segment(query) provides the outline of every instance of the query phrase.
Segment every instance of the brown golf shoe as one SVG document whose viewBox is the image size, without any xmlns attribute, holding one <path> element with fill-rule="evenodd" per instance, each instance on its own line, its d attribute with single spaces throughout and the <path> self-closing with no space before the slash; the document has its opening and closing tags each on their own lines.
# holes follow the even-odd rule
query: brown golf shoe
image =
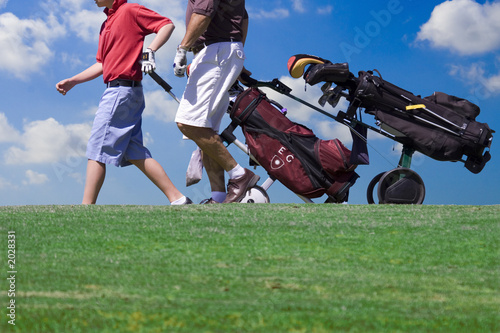
<svg viewBox="0 0 500 333">
<path fill-rule="evenodd" d="M 245 174 L 238 178 L 234 179 L 230 179 L 227 186 L 227 196 L 223 203 L 230 203 L 239 202 L 245 195 L 248 189 L 256 185 L 260 178 L 260 176 L 256 175 L 251 171 L 245 168 Z"/>
</svg>

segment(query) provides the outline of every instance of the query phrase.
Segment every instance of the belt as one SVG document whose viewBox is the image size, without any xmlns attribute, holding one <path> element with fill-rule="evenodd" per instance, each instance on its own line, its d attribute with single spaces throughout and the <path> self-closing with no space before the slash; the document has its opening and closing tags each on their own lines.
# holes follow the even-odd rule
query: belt
<svg viewBox="0 0 500 333">
<path fill-rule="evenodd" d="M 141 81 L 136 81 L 120 79 L 116 79 L 107 83 L 106 85 L 108 88 L 111 87 L 121 86 L 130 87 L 142 87 L 142 85 Z"/>
<path fill-rule="evenodd" d="M 224 39 L 219 39 L 207 41 L 203 43 L 196 45 L 190 48 L 189 51 L 191 51 L 195 54 L 199 53 L 204 48 L 212 44 L 224 42 L 240 42 L 233 38 L 226 38 Z"/>
</svg>

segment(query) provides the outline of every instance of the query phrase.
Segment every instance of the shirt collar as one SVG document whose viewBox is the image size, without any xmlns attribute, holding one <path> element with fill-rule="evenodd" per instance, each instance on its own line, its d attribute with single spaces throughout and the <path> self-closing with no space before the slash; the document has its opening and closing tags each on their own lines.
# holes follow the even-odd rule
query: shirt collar
<svg viewBox="0 0 500 333">
<path fill-rule="evenodd" d="M 114 0 L 113 5 L 111 9 L 107 8 L 104 9 L 104 13 L 108 16 L 110 16 L 114 14 L 118 9 L 119 7 L 125 3 L 127 3 L 127 0 Z"/>
</svg>

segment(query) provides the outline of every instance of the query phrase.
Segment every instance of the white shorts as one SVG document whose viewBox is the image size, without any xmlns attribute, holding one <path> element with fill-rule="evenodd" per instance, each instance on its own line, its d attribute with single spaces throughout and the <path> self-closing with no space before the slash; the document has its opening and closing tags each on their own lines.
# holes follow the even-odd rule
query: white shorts
<svg viewBox="0 0 500 333">
<path fill-rule="evenodd" d="M 218 132 L 221 122 L 222 117 L 226 112 L 229 105 L 229 95 L 228 91 L 236 80 L 242 71 L 245 58 L 242 42 L 222 42 L 211 44 L 204 48 L 197 54 L 192 63 L 190 69 L 190 75 L 175 118 L 176 122 L 197 127 L 211 128 Z"/>
</svg>

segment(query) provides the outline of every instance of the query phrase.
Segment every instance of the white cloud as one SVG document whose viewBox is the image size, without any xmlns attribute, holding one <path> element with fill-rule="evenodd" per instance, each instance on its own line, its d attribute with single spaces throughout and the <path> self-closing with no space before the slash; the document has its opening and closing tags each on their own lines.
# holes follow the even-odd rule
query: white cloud
<svg viewBox="0 0 500 333">
<path fill-rule="evenodd" d="M 97 43 L 101 26 L 106 17 L 104 13 L 98 11 L 84 10 L 67 14 L 66 23 L 69 27 L 69 29 L 85 42 L 93 42 Z"/>
<path fill-rule="evenodd" d="M 287 117 L 293 121 L 311 128 L 320 139 L 327 140 L 337 138 L 342 142 L 350 149 L 352 142 L 352 137 L 348 127 L 310 107 L 292 99 L 271 89 L 263 88 L 262 90 L 267 94 L 268 98 L 277 102 L 287 109 Z M 323 108 L 319 105 L 318 101 L 323 94 L 320 88 L 321 84 L 313 86 L 307 85 L 305 88 L 305 83 L 303 79 L 294 79 L 287 76 L 283 76 L 279 80 L 287 86 L 292 89 L 291 95 L 311 104 L 334 116 L 341 110 L 345 112 L 347 110 L 349 103 L 345 98 L 341 98 L 335 109 L 327 103 Z M 388 139 L 374 131 L 368 130 L 368 143 L 373 140 Z"/>
<path fill-rule="evenodd" d="M 63 125 L 52 118 L 44 120 L 34 121 L 29 123 L 24 126 L 24 131 L 19 140 L 19 144 L 11 147 L 5 153 L 4 159 L 7 164 L 15 164 L 17 165 L 37 163 L 55 163 L 73 157 L 81 157 L 85 155 L 86 146 L 91 128 L 91 124 L 77 124 Z"/>
<path fill-rule="evenodd" d="M 154 143 L 154 140 L 152 136 L 149 132 L 145 132 L 144 134 L 143 132 L 143 142 L 144 146 L 148 147 L 150 145 Z"/>
<path fill-rule="evenodd" d="M 316 14 L 325 15 L 331 14 L 333 10 L 333 6 L 329 5 L 322 7 L 318 7 L 316 11 L 318 13 Z"/>
<path fill-rule="evenodd" d="M 26 78 L 29 74 L 38 71 L 45 64 L 49 61 L 53 54 L 50 46 L 52 41 L 60 36 L 64 35 L 64 28 L 59 24 L 54 16 L 49 15 L 45 21 L 40 19 L 20 19 L 11 13 L 8 12 L 0 15 L 0 70 L 6 70 L 12 73 L 19 78 Z"/>
<path fill-rule="evenodd" d="M 473 63 L 468 66 L 463 66 L 459 65 L 451 66 L 450 75 L 458 77 L 464 81 L 468 85 L 473 87 L 475 94 L 483 97 L 488 97 L 491 95 L 495 95 L 500 93 L 500 73 L 494 74 L 488 76 L 485 69 L 485 65 L 482 63 Z"/>
<path fill-rule="evenodd" d="M 89 2 L 86 0 L 62 0 L 56 5 L 64 9 L 71 11 L 80 11 L 85 5 L 90 6 Z M 91 4 L 94 6 L 95 8 L 95 4 Z"/>
<path fill-rule="evenodd" d="M 42 13 L 47 13 L 43 17 L 35 19 L 28 19 L 20 18 L 9 12 L 0 14 L 0 70 L 8 71 L 20 79 L 26 79 L 29 75 L 38 71 L 54 57 L 53 45 L 54 41 L 66 35 L 68 31 L 85 42 L 97 43 L 100 28 L 102 23 L 106 18 L 101 9 L 96 7 L 94 3 L 86 0 L 50 0 L 40 4 Z M 171 46 L 179 42 L 185 29 L 185 3 L 181 0 L 170 0 L 167 7 L 164 0 L 142 0 L 130 2 L 137 2 L 148 7 L 173 20 L 177 27 L 172 38 Z M 6 5 L 7 0 L 0 0 L 0 8 Z"/>
<path fill-rule="evenodd" d="M 288 117 L 300 123 L 310 121 L 312 117 L 319 114 L 311 108 L 284 95 L 267 88 L 262 90 L 268 94 L 269 98 L 276 101 L 282 105 L 283 107 L 288 109 Z M 322 95 L 320 88 L 321 84 L 316 85 L 314 86 L 306 85 L 304 79 L 295 79 L 288 76 L 284 76 L 278 79 L 292 90 L 291 94 L 313 105 L 321 108 L 317 102 Z M 324 109 L 330 113 L 334 113 L 338 112 L 331 108 L 331 106 L 327 104 Z"/>
<path fill-rule="evenodd" d="M 343 144 L 349 147 L 352 143 L 352 137 L 350 131 L 348 127 L 332 120 L 326 120 L 324 121 L 320 121 L 316 123 L 315 129 L 316 135 L 320 138 L 325 140 L 329 140 L 335 138 L 339 139 Z"/>
<path fill-rule="evenodd" d="M 326 140 L 337 138 L 345 144 L 350 144 L 352 140 L 348 127 L 337 122 L 333 119 L 304 104 L 294 100 L 284 95 L 269 89 L 263 89 L 269 98 L 280 104 L 287 109 L 287 117 L 293 121 L 311 128 L 319 138 Z M 313 86 L 307 85 L 306 87 L 304 79 L 294 79 L 287 76 L 282 76 L 279 80 L 287 86 L 292 89 L 291 95 L 311 104 L 335 116 L 339 110 L 347 110 L 348 103 L 343 97 L 335 108 L 328 104 L 323 108 L 317 103 L 323 93 L 320 88 L 321 84 Z"/>
<path fill-rule="evenodd" d="M 493 51 L 500 47 L 500 2 L 497 1 L 492 3 L 488 2 L 481 4 L 471 0 L 454 0 L 447 1 L 435 7 L 428 22 L 421 26 L 420 31 L 417 36 L 417 41 L 429 41 L 433 47 L 449 49 L 465 55 L 480 54 Z"/>
<path fill-rule="evenodd" d="M 15 187 L 10 181 L 4 178 L 0 177 L 0 189 L 3 189 Z"/>
<path fill-rule="evenodd" d="M 69 54 L 65 52 L 61 52 L 60 54 L 59 52 L 59 58 L 61 62 L 68 65 L 72 68 L 79 68 L 77 69 L 86 68 L 83 66 L 88 66 L 88 64 L 86 64 L 80 59 L 80 55 L 70 54 Z"/>
<path fill-rule="evenodd" d="M 158 120 L 165 122 L 170 122 L 174 121 L 175 117 L 178 107 L 178 103 L 164 91 L 158 90 L 149 92 L 145 92 L 146 107 L 143 114 L 144 117 L 153 117 Z"/>
<path fill-rule="evenodd" d="M 296 11 L 300 13 L 304 13 L 306 11 L 303 2 L 303 0 L 292 0 L 293 8 Z"/>
<path fill-rule="evenodd" d="M 271 11 L 260 10 L 258 11 L 253 11 L 250 9 L 248 9 L 249 13 L 249 17 L 253 19 L 281 19 L 289 17 L 290 13 L 288 9 L 278 8 Z"/>
<path fill-rule="evenodd" d="M 186 1 L 182 0 L 169 0 L 167 5 L 165 0 L 132 0 L 128 2 L 136 2 L 147 7 L 148 8 L 157 12 L 160 14 L 169 18 L 176 24 L 180 24 L 180 22 L 185 22 L 186 6 Z"/>
<path fill-rule="evenodd" d="M 47 175 L 36 172 L 31 170 L 27 170 L 25 174 L 27 179 L 28 180 L 23 181 L 24 186 L 25 185 L 41 185 L 49 181 L 49 179 Z"/>
<path fill-rule="evenodd" d="M 13 127 L 8 123 L 8 120 L 4 113 L 0 113 L 0 143 L 5 142 L 16 142 L 18 141 L 20 137 L 20 133 Z"/>
<path fill-rule="evenodd" d="M 72 178 L 79 184 L 83 184 L 85 179 L 84 175 L 81 173 L 76 172 L 74 173 L 68 173 L 68 177 Z"/>
</svg>

